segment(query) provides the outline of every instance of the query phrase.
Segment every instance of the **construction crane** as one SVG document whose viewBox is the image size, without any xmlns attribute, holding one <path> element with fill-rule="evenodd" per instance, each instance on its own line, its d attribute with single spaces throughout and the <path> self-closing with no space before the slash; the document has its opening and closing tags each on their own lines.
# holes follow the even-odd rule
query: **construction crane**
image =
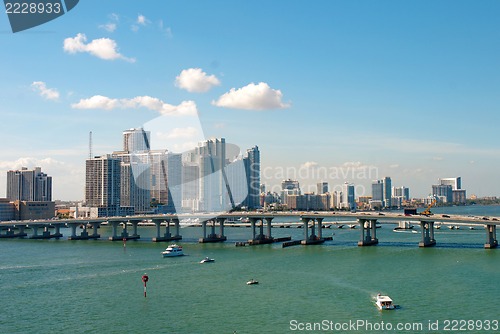
<svg viewBox="0 0 500 334">
<path fill-rule="evenodd" d="M 429 216 L 434 214 L 430 211 L 430 209 L 431 207 L 435 205 L 437 201 L 435 200 L 437 199 L 433 199 L 433 200 L 427 207 L 424 211 L 419 214 L 422 215 Z"/>
</svg>

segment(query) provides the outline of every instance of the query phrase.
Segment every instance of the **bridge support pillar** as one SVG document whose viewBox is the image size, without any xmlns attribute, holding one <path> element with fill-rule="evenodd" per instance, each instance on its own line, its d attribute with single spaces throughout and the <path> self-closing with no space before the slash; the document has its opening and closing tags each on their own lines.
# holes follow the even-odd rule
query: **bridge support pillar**
<svg viewBox="0 0 500 334">
<path fill-rule="evenodd" d="M 68 238 L 71 240 L 77 236 L 76 234 L 77 224 L 72 224 L 70 225 L 71 231 L 71 236 Z"/>
<path fill-rule="evenodd" d="M 98 230 L 100 227 L 100 223 L 91 223 L 93 231 L 92 235 L 88 238 L 96 239 L 100 238 L 100 235 L 98 234 Z"/>
<path fill-rule="evenodd" d="M 153 243 L 154 242 L 159 242 L 168 241 L 179 240 L 183 237 L 177 236 L 172 236 L 170 232 L 170 220 L 157 219 L 153 219 L 153 223 L 155 224 L 156 228 L 156 237 L 152 238 Z M 163 220 L 166 224 L 166 227 L 165 232 L 163 236 L 161 236 L 161 224 Z"/>
<path fill-rule="evenodd" d="M 60 231 L 60 226 L 61 228 L 60 224 L 56 224 L 55 226 L 54 224 L 55 229 L 55 233 L 52 235 L 50 236 L 55 238 L 58 239 L 60 238 L 63 237 L 62 233 Z"/>
<path fill-rule="evenodd" d="M 265 236 L 268 240 L 269 239 L 273 240 L 272 233 L 272 227 L 271 222 L 272 224 L 273 217 L 267 217 L 266 219 L 265 217 L 267 224 L 267 235 Z"/>
<path fill-rule="evenodd" d="M 498 242 L 496 238 L 496 225 L 487 225 L 485 226 L 486 232 L 486 243 L 484 244 L 484 248 L 489 249 L 498 247 Z"/>
<path fill-rule="evenodd" d="M 271 228 L 272 228 L 271 224 L 274 217 L 248 217 L 251 223 L 252 231 L 252 239 L 248 239 L 248 244 L 251 245 L 269 244 L 272 243 L 285 240 L 289 240 L 292 238 L 286 238 L 276 239 L 271 236 Z M 260 221 L 259 229 L 259 233 L 260 234 L 256 235 L 256 225 L 258 221 Z M 266 220 L 266 232 L 264 232 L 264 220 Z"/>
<path fill-rule="evenodd" d="M 422 239 L 419 243 L 419 247 L 428 247 L 436 245 L 436 241 L 434 238 L 434 222 L 422 221 L 420 223 L 421 227 L 421 231 Z"/>
<path fill-rule="evenodd" d="M 361 239 L 362 240 L 358 241 L 358 246 L 369 246 L 378 244 L 378 240 L 376 236 L 376 219 L 358 219 L 358 223 L 360 224 L 361 232 Z"/>
<path fill-rule="evenodd" d="M 175 230 L 175 234 L 174 238 L 177 238 L 174 240 L 181 240 L 182 238 L 182 236 L 180 234 L 180 222 L 178 218 L 173 218 L 172 220 L 174 224 Z"/>
<path fill-rule="evenodd" d="M 315 220 L 316 218 L 307 217 L 303 217 L 301 218 L 304 224 L 304 231 L 305 239 L 300 242 L 303 245 L 320 244 L 324 243 L 326 239 L 321 237 L 322 233 L 321 228 L 322 219 L 318 221 L 318 236 L 314 233 L 316 233 Z M 310 222 L 312 221 L 311 231 L 311 235 L 309 235 L 309 222 Z"/>
<path fill-rule="evenodd" d="M 225 218 L 215 218 L 213 219 L 208 221 L 204 221 L 202 222 L 203 230 L 203 237 L 199 239 L 199 243 L 207 243 L 222 242 L 227 240 L 223 233 L 224 233 L 224 224 Z M 210 225 L 211 232 L 207 237 L 206 232 L 206 226 L 207 222 L 211 222 L 211 227 Z M 215 233 L 215 225 L 217 221 L 219 223 L 219 227 L 220 233 L 219 235 Z"/>
</svg>

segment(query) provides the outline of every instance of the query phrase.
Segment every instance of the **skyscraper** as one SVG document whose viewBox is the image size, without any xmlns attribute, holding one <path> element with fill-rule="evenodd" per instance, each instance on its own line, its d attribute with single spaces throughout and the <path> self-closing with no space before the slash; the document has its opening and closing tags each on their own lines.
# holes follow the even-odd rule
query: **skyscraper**
<svg viewBox="0 0 500 334">
<path fill-rule="evenodd" d="M 372 202 L 380 202 L 383 207 L 389 208 L 391 207 L 392 189 L 391 178 L 386 176 L 383 180 L 376 180 L 372 182 Z"/>
<path fill-rule="evenodd" d="M 99 212 L 98 216 L 115 216 L 120 214 L 121 182 L 121 171 L 120 160 L 112 157 L 110 154 L 105 156 L 97 157 L 86 160 L 86 172 L 85 201 L 87 206 L 97 208 Z"/>
<path fill-rule="evenodd" d="M 150 150 L 151 145 L 150 144 L 150 131 L 146 131 L 142 128 L 133 128 L 128 130 L 123 131 L 123 151 L 128 152 L 145 151 Z"/>
<path fill-rule="evenodd" d="M 326 182 L 321 182 L 317 183 L 317 194 L 319 195 L 323 194 L 328 193 L 328 183 Z"/>
<path fill-rule="evenodd" d="M 341 202 L 341 208 L 352 210 L 356 208 L 355 197 L 355 189 L 354 184 L 351 184 L 347 182 L 345 182 L 342 187 Z"/>
<path fill-rule="evenodd" d="M 248 208 L 253 209 L 260 207 L 260 154 L 259 150 L 257 146 L 247 150 L 247 157 L 244 158 L 244 163 L 246 174 L 246 181 L 248 188 L 248 195 L 245 203 Z"/>
<path fill-rule="evenodd" d="M 23 201 L 52 201 L 52 177 L 42 172 L 40 167 L 37 167 L 32 170 L 28 170 L 25 166 L 20 170 L 11 170 L 7 172 L 7 189 L 6 194 L 8 199 L 12 201 L 18 200 Z"/>
<path fill-rule="evenodd" d="M 392 184 L 391 179 L 390 177 L 386 177 L 382 180 L 383 182 L 383 188 L 384 196 L 383 201 L 384 199 L 384 205 L 386 208 L 390 208 L 392 205 L 391 201 L 392 199 Z"/>
<path fill-rule="evenodd" d="M 462 189 L 461 186 L 461 177 L 458 177 L 454 178 L 446 178 L 438 179 L 439 184 L 442 185 L 450 185 L 452 186 L 452 190 L 458 190 Z"/>
</svg>

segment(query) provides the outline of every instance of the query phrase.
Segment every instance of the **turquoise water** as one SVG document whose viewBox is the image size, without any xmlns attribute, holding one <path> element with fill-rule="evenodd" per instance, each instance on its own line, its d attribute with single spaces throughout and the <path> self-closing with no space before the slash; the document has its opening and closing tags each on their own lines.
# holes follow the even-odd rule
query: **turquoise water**
<svg viewBox="0 0 500 334">
<path fill-rule="evenodd" d="M 62 240 L 0 240 L 0 286 L 1 296 L 0 333 L 235 333 L 281 333 L 298 332 L 299 326 L 330 321 L 334 324 L 362 321 L 373 325 L 422 324 L 422 330 L 395 331 L 412 333 L 443 332 L 447 320 L 472 321 L 499 320 L 498 301 L 500 294 L 500 249 L 484 250 L 485 232 L 481 230 L 453 230 L 443 229 L 436 231 L 437 247 L 423 249 L 418 247 L 420 234 L 392 232 L 392 226 L 386 225 L 377 231 L 380 244 L 373 247 L 356 247 L 360 231 L 347 229 L 323 229 L 324 235 L 334 235 L 334 240 L 323 245 L 282 248 L 280 244 L 248 247 L 235 247 L 233 242 L 248 239 L 251 231 L 247 228 L 226 228 L 227 242 L 218 244 L 197 244 L 202 229 L 193 227 L 181 229 L 186 257 L 162 258 L 160 252 L 166 247 L 166 243 L 153 243 L 149 240 L 155 233 L 155 227 L 138 227 L 143 241 L 128 241 L 125 249 L 122 243 L 103 240 L 75 241 Z M 374 298 L 378 292 L 390 295 L 401 308 L 392 312 L 379 312 L 374 305 Z M 500 214 L 499 207 L 438 208 L 443 212 L 485 215 Z M 273 235 L 301 238 L 304 230 L 296 228 L 273 228 Z M 389 332 L 373 328 L 360 327 L 350 331 L 324 328 L 315 332 Z M 148 273 L 147 298 L 144 298 L 141 276 Z M 216 259 L 215 263 L 198 264 L 205 255 Z M 475 324 L 461 333 L 483 332 Z M 247 286 L 245 282 L 251 278 L 259 279 L 260 285 Z M 111 230 L 104 226 L 100 231 L 103 239 L 111 234 Z M 429 331 L 429 322 L 439 325 L 439 331 Z M 62 229 L 66 236 L 70 231 Z"/>
</svg>

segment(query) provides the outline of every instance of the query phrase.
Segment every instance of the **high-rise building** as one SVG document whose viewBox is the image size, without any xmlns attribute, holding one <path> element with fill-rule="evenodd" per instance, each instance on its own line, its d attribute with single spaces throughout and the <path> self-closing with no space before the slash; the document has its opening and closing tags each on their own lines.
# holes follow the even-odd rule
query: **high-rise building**
<svg viewBox="0 0 500 334">
<path fill-rule="evenodd" d="M 392 187 L 392 197 L 400 197 L 405 201 L 409 201 L 410 198 L 409 193 L 409 188 L 405 187 L 406 186 L 402 186 L 400 187 Z"/>
<path fill-rule="evenodd" d="M 383 180 L 384 196 L 383 201 L 384 199 L 384 204 L 386 208 L 390 208 L 392 205 L 391 201 L 392 197 L 392 185 L 391 178 L 389 177 L 385 177 Z"/>
<path fill-rule="evenodd" d="M 381 180 L 376 180 L 372 182 L 372 202 L 376 202 L 376 203 L 380 202 L 383 207 L 390 208 L 391 206 L 392 190 L 391 177 L 386 177 Z"/>
<path fill-rule="evenodd" d="M 100 209 L 98 216 L 115 216 L 120 214 L 121 182 L 121 171 L 120 160 L 112 157 L 111 155 L 104 155 L 104 156 L 92 158 L 86 160 L 86 175 L 85 198 L 87 206 Z"/>
<path fill-rule="evenodd" d="M 7 172 L 7 197 L 10 201 L 14 201 L 18 200 L 23 201 L 52 201 L 52 177 L 42 172 L 40 167 L 36 167 L 31 171 L 24 167 L 20 170 L 11 170 Z"/>
<path fill-rule="evenodd" d="M 317 184 L 317 194 L 319 195 L 323 194 L 328 193 L 328 182 L 320 182 L 318 183 Z"/>
<path fill-rule="evenodd" d="M 453 196 L 452 185 L 448 184 L 443 185 L 439 184 L 440 185 L 432 185 L 432 196 L 437 198 L 444 203 L 452 203 L 453 201 Z"/>
<path fill-rule="evenodd" d="M 260 154 L 259 150 L 257 146 L 247 150 L 247 156 L 243 158 L 246 174 L 246 181 L 248 188 L 248 195 L 244 203 L 247 207 L 251 209 L 255 209 L 260 207 Z"/>
<path fill-rule="evenodd" d="M 283 180 L 281 184 L 281 200 L 283 204 L 286 204 L 286 197 L 289 195 L 300 195 L 301 193 L 299 182 L 296 180 L 286 179 L 288 180 Z"/>
<path fill-rule="evenodd" d="M 384 186 L 382 181 L 380 180 L 374 180 L 372 183 L 372 201 L 374 201 L 381 202 L 383 205 L 384 193 Z"/>
<path fill-rule="evenodd" d="M 354 184 L 351 184 L 347 182 L 345 182 L 342 187 L 341 202 L 341 208 L 352 210 L 356 209 L 355 196 L 355 189 Z"/>
<path fill-rule="evenodd" d="M 453 178 L 446 178 L 438 179 L 438 183 L 441 185 L 450 185 L 452 186 L 452 190 L 458 190 L 462 189 L 461 186 L 461 177 L 457 177 Z"/>
<path fill-rule="evenodd" d="M 150 150 L 150 131 L 146 131 L 142 128 L 134 128 L 127 130 L 123 131 L 123 151 L 127 152 L 131 152 L 144 151 Z"/>
<path fill-rule="evenodd" d="M 433 192 L 433 196 L 435 191 L 441 193 L 445 192 L 445 195 L 442 196 L 446 197 L 446 201 L 449 203 L 454 202 L 452 203 L 465 204 L 466 202 L 466 190 L 462 188 L 461 181 L 461 177 L 457 177 L 453 178 L 446 178 L 438 179 L 438 185 L 432 185 Z M 447 190 L 449 188 L 443 188 L 446 186 L 451 186 L 451 191 Z M 449 193 L 447 192 L 451 192 L 451 196 Z"/>
</svg>

